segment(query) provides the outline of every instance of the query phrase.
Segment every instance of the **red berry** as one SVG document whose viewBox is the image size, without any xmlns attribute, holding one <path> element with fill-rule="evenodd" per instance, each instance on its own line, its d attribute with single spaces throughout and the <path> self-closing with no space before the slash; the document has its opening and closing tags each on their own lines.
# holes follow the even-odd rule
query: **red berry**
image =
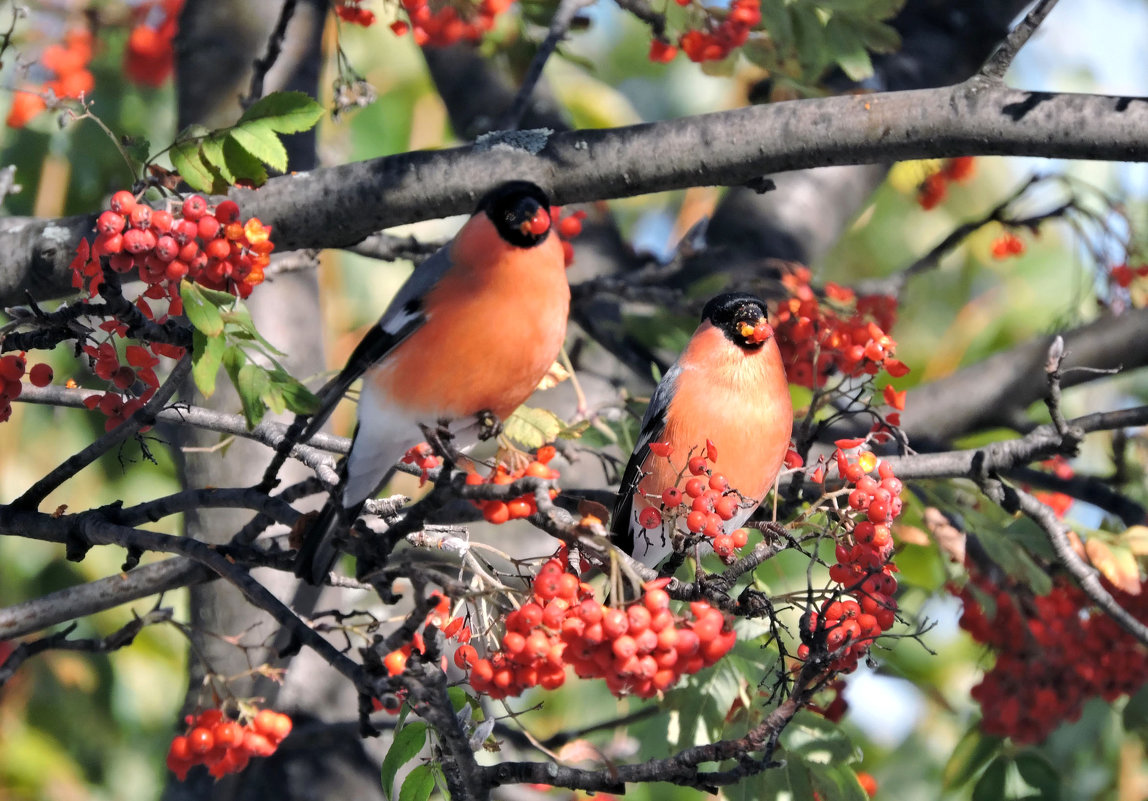
<svg viewBox="0 0 1148 801">
<path fill-rule="evenodd" d="M 109 207 L 112 211 L 122 215 L 128 215 L 136 205 L 137 201 L 132 193 L 126 190 L 120 190 L 113 194 L 109 203 Z"/>
<path fill-rule="evenodd" d="M 154 232 L 159 236 L 171 231 L 174 223 L 173 215 L 167 210 L 160 209 L 151 211 L 151 226 Z"/>
<path fill-rule="evenodd" d="M 646 529 L 653 529 L 662 526 L 662 514 L 655 508 L 650 506 L 643 509 L 638 516 L 639 525 Z"/>
<path fill-rule="evenodd" d="M 40 363 L 33 366 L 29 372 L 29 379 L 32 384 L 37 387 L 43 387 L 49 385 L 53 379 L 53 370 L 51 366 L 45 363 Z"/>
<path fill-rule="evenodd" d="M 185 220 L 196 221 L 200 219 L 207 211 L 208 205 L 206 200 L 201 195 L 192 195 L 183 202 L 181 210 L 181 215 Z"/>
<path fill-rule="evenodd" d="M 196 727 L 191 730 L 187 736 L 189 750 L 194 754 L 205 754 L 212 750 L 214 746 L 214 738 L 211 730 L 204 727 Z"/>
<path fill-rule="evenodd" d="M 215 216 L 221 223 L 226 224 L 236 221 L 239 216 L 239 209 L 238 204 L 231 200 L 224 200 L 216 207 Z"/>
<path fill-rule="evenodd" d="M 664 490 L 661 497 L 664 505 L 668 508 L 672 508 L 678 506 L 682 501 L 682 492 L 675 487 L 671 487 Z"/>
<path fill-rule="evenodd" d="M 110 235 L 121 233 L 126 223 L 124 217 L 114 211 L 109 210 L 101 213 L 96 222 L 96 229 L 99 234 Z"/>
<path fill-rule="evenodd" d="M 699 455 L 697 456 L 691 457 L 688 463 L 688 469 L 691 474 L 695 476 L 698 476 L 706 473 L 708 468 L 706 458 L 703 456 Z"/>
<path fill-rule="evenodd" d="M 10 381 L 19 381 L 25 373 L 26 365 L 25 359 L 21 356 L 14 354 L 10 354 L 0 358 L 0 378 Z"/>
<path fill-rule="evenodd" d="M 216 238 L 219 234 L 222 226 L 216 217 L 208 215 L 199 218 L 197 222 L 197 233 L 200 239 L 207 242 Z"/>
<path fill-rule="evenodd" d="M 133 207 L 129 215 L 129 217 L 132 227 L 142 229 L 147 229 L 151 223 L 151 207 L 141 203 Z"/>
</svg>

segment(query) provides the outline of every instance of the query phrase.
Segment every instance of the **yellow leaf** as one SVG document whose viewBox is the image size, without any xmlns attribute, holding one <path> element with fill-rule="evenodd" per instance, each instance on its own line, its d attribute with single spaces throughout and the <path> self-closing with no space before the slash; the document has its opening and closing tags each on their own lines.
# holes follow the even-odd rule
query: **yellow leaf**
<svg viewBox="0 0 1148 801">
<path fill-rule="evenodd" d="M 1131 595 L 1140 595 L 1141 585 L 1138 568 L 1131 552 L 1124 548 L 1113 548 L 1094 537 L 1085 542 L 1085 551 L 1090 562 L 1117 588 Z"/>
<path fill-rule="evenodd" d="M 552 388 L 570 378 L 571 374 L 560 362 L 555 361 L 548 370 L 539 382 L 536 388 L 538 390 L 547 390 Z"/>
<path fill-rule="evenodd" d="M 1129 527 L 1121 536 L 1120 539 L 1130 550 L 1133 555 L 1138 556 L 1148 556 L 1148 526 L 1139 525 Z"/>
<path fill-rule="evenodd" d="M 933 507 L 927 507 L 924 513 L 924 519 L 926 526 L 936 541 L 941 550 L 953 561 L 959 564 L 963 564 L 965 557 L 966 534 L 955 527 L 940 510 Z"/>
<path fill-rule="evenodd" d="M 913 526 L 905 525 L 894 525 L 892 528 L 892 533 L 895 540 L 902 543 L 921 546 L 929 546 L 931 541 L 927 533 L 921 529 Z"/>
</svg>

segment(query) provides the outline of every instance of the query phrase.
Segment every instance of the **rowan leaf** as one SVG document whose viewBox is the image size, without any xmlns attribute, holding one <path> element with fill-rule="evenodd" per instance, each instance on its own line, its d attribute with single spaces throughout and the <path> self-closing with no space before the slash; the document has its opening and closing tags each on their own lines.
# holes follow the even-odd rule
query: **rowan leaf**
<svg viewBox="0 0 1148 801">
<path fill-rule="evenodd" d="M 217 305 L 211 302 L 205 292 L 210 291 L 204 289 L 189 281 L 182 281 L 180 285 L 180 295 L 183 302 L 184 312 L 193 327 L 209 337 L 216 337 L 223 333 L 224 322 Z"/>
</svg>

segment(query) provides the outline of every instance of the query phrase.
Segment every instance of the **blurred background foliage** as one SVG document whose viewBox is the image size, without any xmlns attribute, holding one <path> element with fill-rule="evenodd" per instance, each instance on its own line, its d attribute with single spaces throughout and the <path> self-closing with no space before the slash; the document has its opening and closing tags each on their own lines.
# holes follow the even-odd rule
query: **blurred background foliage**
<svg viewBox="0 0 1148 801">
<path fill-rule="evenodd" d="M 165 780 L 162 763 L 184 692 L 186 639 L 173 625 L 146 628 L 132 646 L 105 657 L 54 652 L 29 661 L 0 692 L 0 799 L 153 799 Z M 878 655 L 880 667 L 848 678 L 849 713 L 841 725 L 857 748 L 858 767 L 877 777 L 880 798 L 969 798 L 972 785 L 963 781 L 986 766 L 966 757 L 978 737 L 965 738 L 979 714 L 968 694 L 985 653 L 956 627 L 957 604 L 943 587 L 956 570 L 933 548 L 907 544 L 896 560 L 903 571 L 901 608 L 919 609 L 938 624 L 924 639 L 937 655 L 906 639 Z M 994 261 L 989 250 L 1000 230 L 989 225 L 944 259 L 941 269 L 909 284 L 893 334 L 912 373 L 896 382 L 898 390 L 939 377 L 1059 324 L 1090 319 L 1102 281 L 1071 230 L 1053 223 L 1016 260 Z M 763 71 L 743 57 L 710 75 L 682 59 L 663 66 L 647 60 L 648 28 L 603 2 L 589 10 L 590 27 L 572 37 L 546 71 L 553 91 L 575 126 L 600 128 L 742 106 Z M 1128 201 L 1127 210 L 1139 231 L 1145 230 L 1145 165 L 1088 165 L 980 158 L 972 181 L 955 186 L 941 206 L 926 212 L 917 204 L 917 186 L 935 164 L 898 164 L 840 241 L 814 269 L 815 281 L 849 283 L 903 269 L 964 220 L 984 214 L 1035 171 L 1070 170 Z M 320 156 L 329 165 L 453 143 L 449 121 L 413 43 L 380 25 L 364 30 L 344 25 L 340 41 L 350 62 L 379 92 L 375 104 L 321 127 Z M 4 214 L 50 216 L 93 211 L 128 180 L 125 167 L 103 132 L 89 121 L 63 125 L 47 113 L 25 129 L 0 132 L 0 165 L 15 164 L 22 191 L 4 199 Z M 1148 728 L 1148 696 L 1128 702 L 1090 704 L 1079 722 L 1064 726 L 1039 748 L 1007 748 L 1009 756 L 1037 753 L 1056 773 L 1059 792 L 1041 798 L 1100 798 L 1129 801 L 1148 796 L 1143 737 Z M 96 413 L 17 404 L 11 422 L 0 427 L 0 497 L 11 499 L 102 431 L 103 418 Z M 346 253 L 325 252 L 320 273 L 331 364 L 341 361 L 411 269 L 408 263 L 378 263 Z M 91 109 L 114 131 L 162 146 L 175 134 L 172 88 L 142 89 L 125 81 L 119 68 L 124 31 L 103 30 L 92 66 L 97 80 Z M 119 500 L 131 503 L 178 490 L 177 478 L 160 429 L 148 442 L 149 459 L 131 442 L 78 475 L 44 505 L 94 506 Z M 0 604 L 5 606 L 117 572 L 123 553 L 95 548 L 81 564 L 64 562 L 62 548 L 25 539 L 0 538 Z M 722 725 L 731 699 L 761 690 L 716 667 L 672 693 L 682 712 L 640 721 L 609 745 L 613 756 L 648 757 L 666 753 L 675 725 Z M 715 204 L 721 192 L 705 188 L 610 202 L 619 225 L 636 247 L 662 256 L 672 251 L 676 236 Z M 1113 87 L 1105 82 L 1112 48 L 1050 60 L 1039 37 L 1013 67 L 1014 84 L 1046 83 L 1052 88 L 1148 94 L 1148 75 L 1139 61 L 1137 85 Z M 602 685 L 574 680 L 525 720 L 540 737 L 636 710 L 642 702 L 612 698 Z M 1148 384 L 1142 375 L 1066 392 L 1067 413 L 1148 402 Z M 1092 16 L 1098 6 L 1144 18 L 1145 3 L 1064 3 L 1047 25 L 1054 41 L 1075 29 L 1115 25 Z M 789 554 L 770 562 L 760 575 L 774 594 L 804 590 L 806 562 Z M 493 56 L 514 60 L 522 21 L 506 18 L 485 47 Z M 106 635 L 130 620 L 132 608 L 119 608 L 80 621 L 79 634 Z M 19 47 L 35 48 L 63 34 L 49 24 L 18 30 Z M 64 347 L 49 356 L 58 376 L 91 379 Z M 633 789 L 632 798 L 695 798 L 694 791 L 657 786 Z M 429 238 L 448 236 L 457 220 L 413 225 L 402 231 Z M 1092 447 L 1077 462 L 1079 470 L 1107 470 L 1107 453 Z M 693 321 L 676 321 L 661 344 L 673 348 L 687 337 Z M 737 658 L 764 663 L 769 655 L 743 642 Z M 1078 525 L 1099 526 L 1099 516 L 1077 504 Z M 185 617 L 183 592 L 162 599 Z M 919 520 L 920 504 L 910 503 L 905 521 Z M 179 532 L 179 520 L 171 519 L 160 530 Z M 155 601 L 131 605 L 142 613 Z M 349 416 L 336 422 L 348 434 Z"/>
</svg>

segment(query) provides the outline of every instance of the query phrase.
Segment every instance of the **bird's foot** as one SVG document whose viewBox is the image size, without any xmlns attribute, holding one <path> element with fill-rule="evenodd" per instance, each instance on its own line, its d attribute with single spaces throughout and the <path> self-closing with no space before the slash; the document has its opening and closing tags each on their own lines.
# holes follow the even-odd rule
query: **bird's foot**
<svg viewBox="0 0 1148 801">
<path fill-rule="evenodd" d="M 483 410 L 476 415 L 476 419 L 478 426 L 478 440 L 485 441 L 500 435 L 503 429 L 502 421 L 491 410 Z"/>
</svg>

